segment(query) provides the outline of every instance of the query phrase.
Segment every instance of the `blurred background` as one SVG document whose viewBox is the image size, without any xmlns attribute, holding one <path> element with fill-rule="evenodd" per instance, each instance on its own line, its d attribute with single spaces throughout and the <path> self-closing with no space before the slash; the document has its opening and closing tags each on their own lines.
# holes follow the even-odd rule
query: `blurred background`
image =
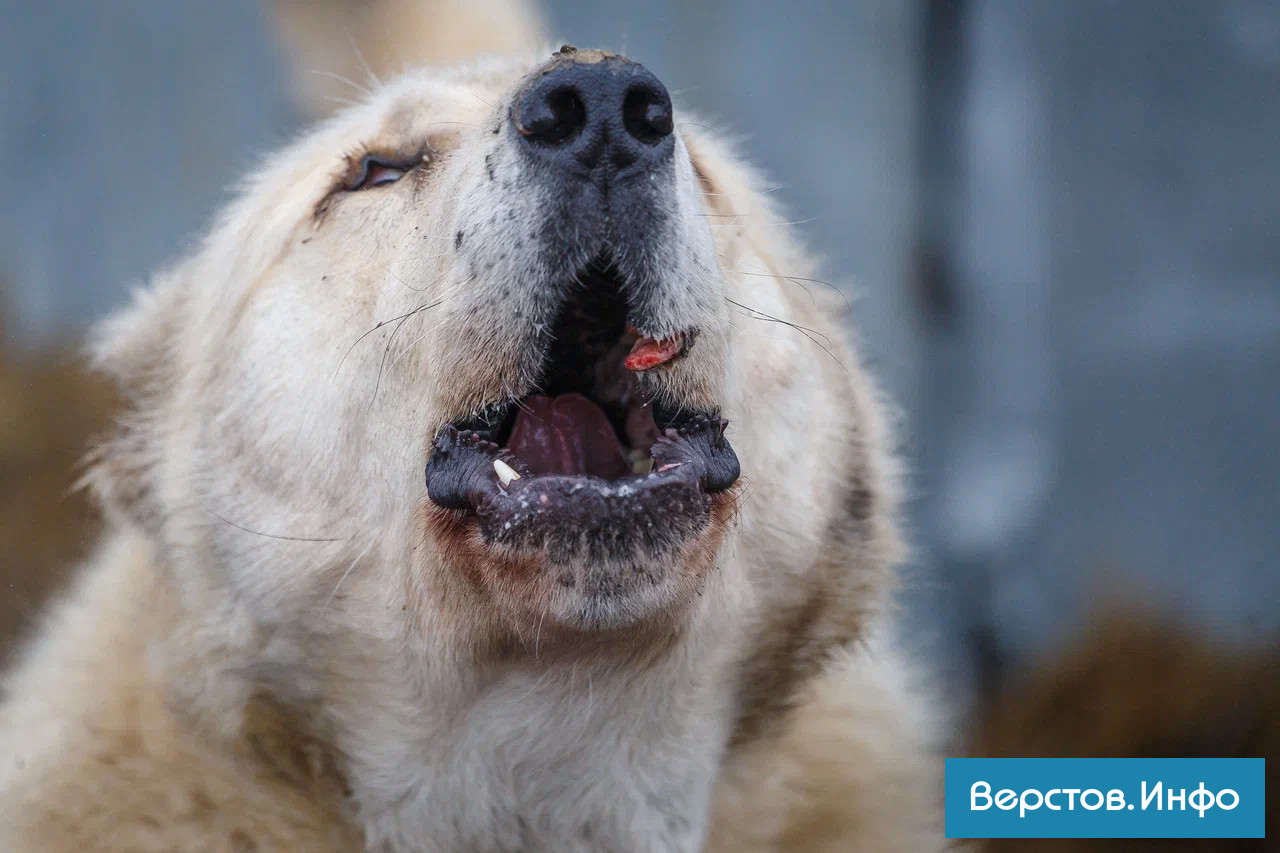
<svg viewBox="0 0 1280 853">
<path fill-rule="evenodd" d="M 849 294 L 866 359 L 898 406 L 915 554 L 904 593 L 907 638 L 961 709 L 990 699 L 1019 677 L 1078 659 L 1128 658 L 1111 682 L 1127 682 L 1148 652 L 1163 661 L 1185 661 L 1190 647 L 1214 649 L 1201 673 L 1232 672 L 1242 696 L 1276 680 L 1275 657 L 1249 657 L 1280 639 L 1280 2 L 1273 0 L 1073 0 L 880 0 L 782 3 L 763 0 L 543 0 L 547 34 L 556 41 L 615 48 L 647 64 L 702 121 L 737 138 L 825 263 L 826 276 Z M 94 535 L 93 511 L 69 489 L 86 437 L 106 421 L 112 394 L 78 369 L 69 354 L 83 331 L 155 268 L 184 253 L 256 159 L 355 90 L 319 71 L 367 80 L 358 51 L 382 72 L 401 59 L 447 60 L 469 52 L 468 38 L 448 31 L 448 10 L 424 19 L 421 8 L 465 6 L 467 0 L 42 0 L 0 0 L 0 280 L 0 649 L 30 618 Z M 1169 635 L 1106 629 L 1140 613 L 1177 628 Z M 374 19 L 394 13 L 401 56 L 382 49 Z M 511 17 L 495 10 L 484 36 L 511 39 Z M 1155 681 L 1185 697 L 1175 677 Z M 476 0 L 471 16 L 496 5 Z"/>
</svg>

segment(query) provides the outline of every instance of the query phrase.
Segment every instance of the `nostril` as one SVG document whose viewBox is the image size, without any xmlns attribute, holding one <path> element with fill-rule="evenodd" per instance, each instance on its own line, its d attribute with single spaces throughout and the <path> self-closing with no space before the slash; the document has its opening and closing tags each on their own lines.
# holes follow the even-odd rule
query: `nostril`
<svg viewBox="0 0 1280 853">
<path fill-rule="evenodd" d="M 572 87 L 562 86 L 552 90 L 543 97 L 530 97 L 522 105 L 516 127 L 521 135 L 533 141 L 550 146 L 560 145 L 573 137 L 586 123 L 585 107 L 577 92 Z"/>
<path fill-rule="evenodd" d="M 672 104 L 666 92 L 649 84 L 642 83 L 631 86 L 626 93 L 623 104 L 623 119 L 626 130 L 635 138 L 647 144 L 656 144 L 672 133 L 673 127 Z"/>
<path fill-rule="evenodd" d="M 604 183 L 619 179 L 624 180 L 670 160 L 673 150 L 673 110 L 670 97 L 662 82 L 640 64 L 604 52 L 579 52 L 566 57 L 562 50 L 546 67 L 531 74 L 526 87 L 514 98 L 508 117 L 511 133 L 520 140 L 524 155 L 573 175 L 575 179 Z"/>
</svg>

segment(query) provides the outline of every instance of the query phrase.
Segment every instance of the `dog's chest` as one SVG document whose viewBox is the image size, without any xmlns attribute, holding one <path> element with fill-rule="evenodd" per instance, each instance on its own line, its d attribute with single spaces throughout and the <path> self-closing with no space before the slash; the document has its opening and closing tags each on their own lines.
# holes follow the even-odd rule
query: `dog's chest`
<svg viewBox="0 0 1280 853">
<path fill-rule="evenodd" d="M 516 678 L 494 690 L 429 740 L 406 740 L 398 760 L 383 765 L 382 779 L 372 780 L 383 807 L 367 811 L 366 827 L 373 850 L 390 851 L 695 851 L 705 837 L 710 798 L 724 742 L 726 713 L 722 702 L 707 689 L 636 691 L 634 681 L 627 690 L 580 675 L 564 683 Z"/>
</svg>

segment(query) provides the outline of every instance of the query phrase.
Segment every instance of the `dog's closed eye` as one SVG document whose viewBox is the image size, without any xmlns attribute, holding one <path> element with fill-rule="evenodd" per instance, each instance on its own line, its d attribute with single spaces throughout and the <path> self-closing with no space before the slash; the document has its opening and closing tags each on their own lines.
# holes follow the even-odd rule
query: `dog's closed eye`
<svg viewBox="0 0 1280 853">
<path fill-rule="evenodd" d="M 349 191 L 365 190 L 394 183 L 404 176 L 408 171 L 423 160 L 419 154 L 411 158 L 386 158 L 371 154 L 367 154 L 353 163 L 344 187 Z"/>
<path fill-rule="evenodd" d="M 343 159 L 343 168 L 333 179 L 324 196 L 317 201 L 314 211 L 314 216 L 317 222 L 327 213 L 336 197 L 386 187 L 398 182 L 407 175 L 429 165 L 434 157 L 434 150 L 428 145 L 423 145 L 405 154 L 405 150 L 385 149 L 374 152 L 362 147 L 346 155 Z"/>
</svg>

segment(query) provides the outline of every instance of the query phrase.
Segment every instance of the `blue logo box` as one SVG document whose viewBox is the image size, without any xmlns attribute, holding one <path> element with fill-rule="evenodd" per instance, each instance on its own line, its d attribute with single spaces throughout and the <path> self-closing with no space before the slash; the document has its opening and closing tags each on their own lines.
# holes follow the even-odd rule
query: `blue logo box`
<svg viewBox="0 0 1280 853">
<path fill-rule="evenodd" d="M 1265 759 L 1216 759 L 946 758 L 945 763 L 945 822 L 947 838 L 1265 838 Z"/>
</svg>

